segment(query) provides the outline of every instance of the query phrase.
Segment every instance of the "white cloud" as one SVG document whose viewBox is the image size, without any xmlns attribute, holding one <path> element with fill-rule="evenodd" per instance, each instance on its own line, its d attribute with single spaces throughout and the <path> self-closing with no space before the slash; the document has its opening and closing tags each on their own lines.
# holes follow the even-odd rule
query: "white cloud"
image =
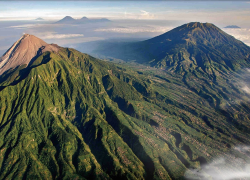
<svg viewBox="0 0 250 180">
<path fill-rule="evenodd" d="M 155 17 L 156 16 L 152 13 L 150 13 L 144 10 L 141 10 L 141 14 L 142 13 L 140 17 L 140 19 L 154 19 Z"/>
<path fill-rule="evenodd" d="M 241 179 L 243 180 L 250 179 L 250 148 L 247 146 L 239 146 L 234 148 L 231 152 L 220 156 L 215 159 L 214 159 L 209 163 L 201 167 L 201 169 L 190 169 L 186 171 L 185 176 L 188 179 L 196 180 L 197 179 L 201 179 L 205 180 L 209 179 L 218 180 L 230 180 Z"/>
<path fill-rule="evenodd" d="M 96 37 L 77 37 L 79 38 L 74 38 L 58 39 L 47 39 L 46 42 L 49 43 L 54 43 L 60 45 L 58 46 L 74 47 L 75 47 L 76 44 L 88 42 L 95 41 L 104 40 L 104 38 Z"/>
<path fill-rule="evenodd" d="M 96 31 L 107 32 L 124 33 L 140 33 L 144 32 L 155 33 L 164 33 L 174 28 L 170 27 L 160 26 L 144 26 L 142 27 L 122 27 L 106 28 L 101 28 L 94 30 Z"/>
<path fill-rule="evenodd" d="M 43 39 L 61 39 L 70 38 L 81 37 L 85 36 L 82 34 L 53 34 L 45 36 L 44 35 Z"/>
<path fill-rule="evenodd" d="M 246 28 L 238 28 L 240 29 L 236 28 L 238 29 L 234 28 L 223 28 L 224 31 L 233 36 L 237 39 L 243 42 L 249 46 L 250 46 L 250 29 Z"/>
<path fill-rule="evenodd" d="M 36 26 L 38 25 L 32 24 L 24 24 L 22 25 L 21 25 L 6 27 L 9 28 L 22 29 L 31 28 Z"/>
<path fill-rule="evenodd" d="M 8 28 L 13 29 L 11 28 L 20 29 L 39 29 L 44 28 L 42 29 L 48 28 L 46 29 L 60 27 L 64 25 L 60 24 L 20 24 L 22 25 L 9 26 L 4 28 Z M 76 25 L 70 25 L 73 26 L 78 26 Z"/>
<path fill-rule="evenodd" d="M 245 92 L 249 94 L 250 94 L 250 70 L 249 68 L 245 68 L 239 75 L 241 76 L 241 80 L 234 84 L 237 86 Z"/>
<path fill-rule="evenodd" d="M 35 35 L 39 37 L 39 38 L 47 40 L 48 39 L 62 39 L 73 38 L 82 37 L 85 35 L 81 34 L 58 34 L 55 32 L 47 32 L 43 33 L 38 33 Z"/>
<path fill-rule="evenodd" d="M 249 94 L 250 94 L 250 88 L 247 86 L 245 84 L 242 88 L 242 90 Z"/>
<path fill-rule="evenodd" d="M 156 18 L 155 14 L 149 12 L 144 10 L 140 10 L 140 11 L 136 13 L 134 11 L 133 13 L 125 11 L 124 13 L 124 17 L 122 18 L 127 19 L 146 19 L 144 20 L 149 19 L 156 19 Z"/>
</svg>

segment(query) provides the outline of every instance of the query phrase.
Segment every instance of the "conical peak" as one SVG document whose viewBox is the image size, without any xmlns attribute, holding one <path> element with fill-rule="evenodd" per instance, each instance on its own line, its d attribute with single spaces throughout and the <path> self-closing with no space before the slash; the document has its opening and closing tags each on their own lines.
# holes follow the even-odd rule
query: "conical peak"
<svg viewBox="0 0 250 180">
<path fill-rule="evenodd" d="M 217 38 L 221 39 L 221 38 L 224 39 L 224 37 L 222 38 L 222 36 L 226 36 L 228 37 L 226 33 L 225 33 L 219 28 L 213 24 L 211 23 L 189 22 L 191 23 L 189 23 L 185 24 L 178 27 L 164 34 L 163 34 L 165 38 L 169 38 L 173 40 L 173 39 L 178 40 L 176 39 L 183 40 L 192 39 L 192 41 L 193 43 L 195 39 L 197 40 L 212 39 L 217 39 Z"/>
<path fill-rule="evenodd" d="M 210 29 L 221 31 L 218 27 L 211 23 L 205 23 L 195 22 L 192 22 L 185 24 L 179 27 L 182 29 L 186 29 L 195 30 L 193 29 L 197 30 L 197 29 L 206 31 L 207 30 L 212 30 Z"/>
<path fill-rule="evenodd" d="M 21 37 L 24 37 L 25 38 L 30 36 L 30 34 L 26 34 L 26 33 Z"/>
<path fill-rule="evenodd" d="M 151 39 L 147 40 L 146 41 L 146 42 L 155 43 L 159 42 L 159 43 L 163 42 L 163 41 L 167 43 L 172 42 L 180 43 L 182 42 L 186 42 L 186 40 L 192 39 L 191 42 L 195 42 L 197 38 L 198 39 L 203 39 L 215 38 L 222 35 L 223 36 L 227 35 L 225 34 L 227 33 L 223 33 L 223 31 L 213 24 L 211 23 L 191 22 L 190 23 L 184 24 L 169 31 L 161 35 Z"/>
<path fill-rule="evenodd" d="M 73 20 L 75 19 L 70 16 L 66 16 L 62 19 L 67 20 Z"/>
<path fill-rule="evenodd" d="M 207 27 L 216 26 L 210 23 L 206 23 L 196 22 L 189 22 L 191 23 L 187 23 L 186 26 L 189 27 L 195 27 L 193 28 L 198 27 Z"/>
<path fill-rule="evenodd" d="M 30 50 L 34 50 L 38 49 L 43 46 L 47 46 L 48 44 L 46 42 L 39 38 L 33 35 L 28 34 L 24 34 L 12 47 L 14 47 L 15 50 L 19 49 L 20 50 L 26 50 L 28 47 Z"/>
<path fill-rule="evenodd" d="M 15 68 L 21 65 L 28 65 L 33 58 L 41 53 L 48 51 L 52 52 L 56 52 L 60 49 L 59 48 L 58 46 L 48 44 L 42 40 L 37 37 L 33 35 L 28 34 L 24 34 L 19 40 L 15 42 L 12 46 L 0 59 L 0 75 L 6 71 L 12 68 Z"/>
</svg>

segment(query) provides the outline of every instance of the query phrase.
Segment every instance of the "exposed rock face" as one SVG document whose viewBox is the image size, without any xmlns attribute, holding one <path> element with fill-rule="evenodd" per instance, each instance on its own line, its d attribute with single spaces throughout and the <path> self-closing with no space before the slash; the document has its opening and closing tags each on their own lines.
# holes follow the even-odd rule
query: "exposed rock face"
<svg viewBox="0 0 250 180">
<path fill-rule="evenodd" d="M 48 44 L 42 40 L 32 35 L 26 34 L 24 34 L 19 40 L 15 42 L 12 46 L 0 59 L 0 75 L 4 73 L 6 71 L 10 69 L 15 68 L 21 65 L 28 65 L 33 58 L 38 55 L 46 51 L 57 52 L 59 48 L 57 45 L 52 44 Z"/>
</svg>

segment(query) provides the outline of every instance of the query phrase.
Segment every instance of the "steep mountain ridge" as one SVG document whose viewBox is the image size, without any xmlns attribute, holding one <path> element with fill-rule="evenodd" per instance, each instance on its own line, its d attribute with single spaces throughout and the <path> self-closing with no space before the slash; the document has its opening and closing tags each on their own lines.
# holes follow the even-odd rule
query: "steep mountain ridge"
<svg viewBox="0 0 250 180">
<path fill-rule="evenodd" d="M 182 76 L 157 69 L 155 74 L 151 71 L 147 72 L 144 68 L 136 71 L 125 67 L 102 61 L 69 48 L 59 48 L 57 52 L 47 51 L 35 57 L 25 69 L 14 69 L 5 74 L 6 78 L 0 78 L 0 136 L 5 138 L 0 138 L 0 179 L 150 179 L 183 179 L 187 168 L 198 168 L 209 161 L 213 161 L 213 157 L 226 153 L 236 146 L 250 143 L 249 137 L 250 105 L 243 101 L 248 97 L 244 92 L 228 81 L 229 76 L 218 78 L 216 83 L 211 82 L 208 78 L 204 77 L 204 82 L 193 78 L 192 82 L 200 91 L 196 93 L 182 81 Z M 229 104 L 229 98 L 241 103 Z M 218 166 L 218 171 L 222 170 Z"/>
<path fill-rule="evenodd" d="M 42 40 L 32 35 L 26 34 L 24 34 L 19 40 L 15 42 L 12 46 L 0 59 L 0 75 L 4 73 L 6 71 L 12 69 L 14 69 L 19 66 L 25 65 L 27 66 L 35 56 L 42 54 L 44 52 L 48 51 L 53 52 L 57 52 L 59 48 L 57 45 L 49 44 L 48 44 Z"/>
</svg>

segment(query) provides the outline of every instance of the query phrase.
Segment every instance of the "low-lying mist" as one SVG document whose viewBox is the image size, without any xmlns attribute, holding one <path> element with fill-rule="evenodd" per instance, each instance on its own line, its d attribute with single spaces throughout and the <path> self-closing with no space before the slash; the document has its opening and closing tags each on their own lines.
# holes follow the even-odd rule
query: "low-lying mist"
<svg viewBox="0 0 250 180">
<path fill-rule="evenodd" d="M 237 146 L 227 153 L 222 152 L 220 156 L 215 158 L 209 163 L 204 165 L 199 169 L 188 169 L 185 174 L 185 178 L 189 180 L 194 180 L 198 179 L 203 180 L 211 180 L 209 179 L 218 180 L 239 180 L 239 179 L 243 180 L 250 179 L 250 147 L 241 145 L 242 146 Z"/>
<path fill-rule="evenodd" d="M 242 77 L 242 79 L 239 83 L 238 81 L 238 84 L 243 91 L 249 94 L 250 94 L 250 69 L 248 68 L 245 69 L 240 73 Z"/>
</svg>

